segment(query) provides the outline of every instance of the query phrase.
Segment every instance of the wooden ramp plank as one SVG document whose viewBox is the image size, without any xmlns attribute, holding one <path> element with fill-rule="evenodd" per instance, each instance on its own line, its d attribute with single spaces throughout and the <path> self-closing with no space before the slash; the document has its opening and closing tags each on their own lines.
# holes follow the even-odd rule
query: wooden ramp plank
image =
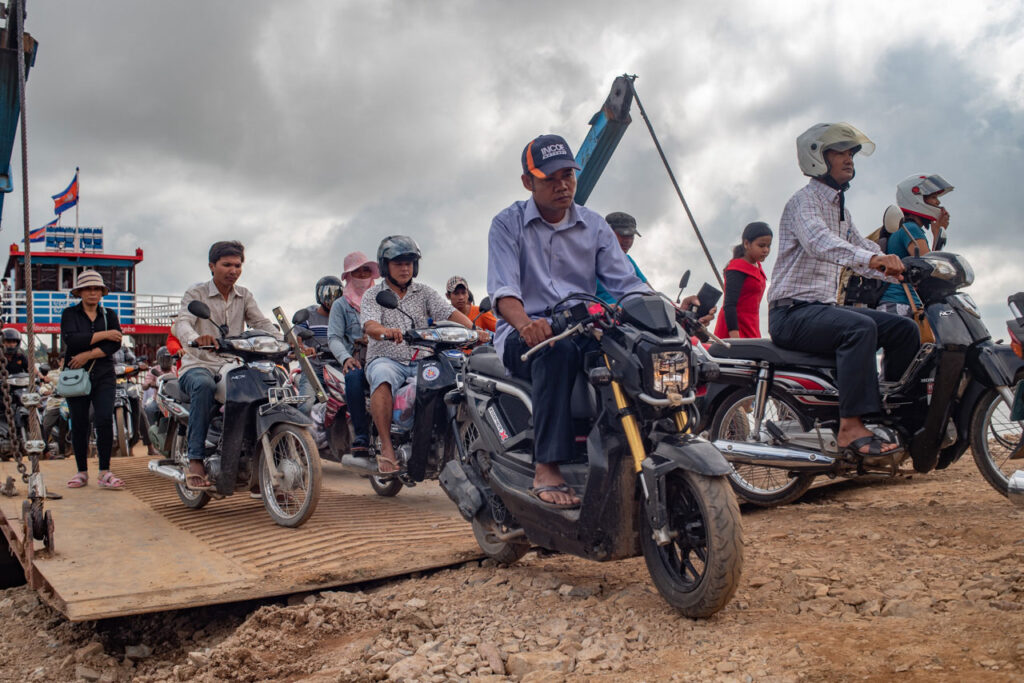
<svg viewBox="0 0 1024 683">
<path fill-rule="evenodd" d="M 73 622 L 260 598 L 378 579 L 481 557 L 471 531 L 436 485 L 422 485 L 391 500 L 375 496 L 367 483 L 325 462 L 325 485 L 317 511 L 303 527 L 289 530 L 274 524 L 260 502 L 243 494 L 211 502 L 202 510 L 188 510 L 179 500 L 171 482 L 147 472 L 145 456 L 113 460 L 112 469 L 127 482 L 127 491 L 104 491 L 95 486 L 95 469 L 87 487 L 71 491 L 63 486 L 76 469 L 72 460 L 43 462 L 41 466 L 48 488 L 65 496 L 62 500 L 45 502 L 54 517 L 56 553 L 51 557 L 36 556 L 35 565 L 53 594 L 42 595 Z M 19 498 L 0 498 L 0 509 L 20 538 L 21 505 L 26 487 L 19 482 Z M 13 463 L 0 463 L 0 478 L 16 474 Z"/>
</svg>

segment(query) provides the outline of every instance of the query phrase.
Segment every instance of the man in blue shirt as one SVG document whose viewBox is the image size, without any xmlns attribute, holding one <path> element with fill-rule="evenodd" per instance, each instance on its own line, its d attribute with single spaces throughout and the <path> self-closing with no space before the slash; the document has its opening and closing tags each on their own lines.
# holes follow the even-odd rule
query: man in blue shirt
<svg viewBox="0 0 1024 683">
<path fill-rule="evenodd" d="M 574 437 L 571 417 L 568 409 L 572 387 L 586 351 L 598 348 L 590 336 L 574 336 L 546 348 L 524 363 L 519 355 L 553 336 L 546 310 L 569 293 L 596 292 L 598 278 L 616 299 L 631 291 L 649 291 L 649 287 L 638 277 L 604 218 L 574 201 L 577 165 L 566 141 L 558 135 L 543 135 L 531 141 L 523 151 L 521 182 L 532 197 L 512 204 L 493 219 L 488 238 L 488 291 L 499 315 L 494 344 L 508 372 L 533 383 L 535 472 L 532 494 L 544 503 L 558 507 L 577 507 L 581 501 L 560 473 L 559 463 L 571 458 Z"/>
<path fill-rule="evenodd" d="M 632 246 L 636 237 L 641 236 L 637 229 L 636 220 L 633 216 L 624 212 L 614 212 L 607 215 L 605 219 L 613 231 L 623 252 L 633 267 L 636 276 L 645 283 L 649 282 L 636 263 L 628 253 Z M 596 296 L 606 303 L 613 305 L 617 303 L 616 298 L 612 296 L 599 280 L 597 284 Z"/>
</svg>

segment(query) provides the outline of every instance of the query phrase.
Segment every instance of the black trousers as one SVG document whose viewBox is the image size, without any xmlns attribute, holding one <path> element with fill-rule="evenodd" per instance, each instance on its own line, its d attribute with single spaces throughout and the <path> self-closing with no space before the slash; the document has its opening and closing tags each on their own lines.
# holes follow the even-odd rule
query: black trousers
<svg viewBox="0 0 1024 683">
<path fill-rule="evenodd" d="M 875 355 L 878 348 L 884 349 L 883 371 L 886 381 L 898 380 L 915 355 L 920 345 L 920 337 L 916 323 L 908 318 L 872 309 L 843 307 L 820 304 L 798 304 L 792 307 L 772 309 L 769 313 L 769 330 L 773 343 L 786 349 L 824 354 L 835 353 L 841 417 L 854 417 L 881 412 Z"/>
<path fill-rule="evenodd" d="M 92 420 L 95 426 L 99 466 L 100 471 L 109 469 L 113 439 L 113 413 L 116 378 L 112 373 L 91 378 L 91 393 L 87 396 L 67 398 L 71 421 L 73 447 L 78 471 L 83 472 L 87 471 L 87 460 L 89 444 L 90 414 L 90 404 L 93 409 Z"/>
<path fill-rule="evenodd" d="M 600 349 L 598 342 L 589 336 L 583 335 L 561 340 L 552 347 L 547 347 L 524 363 L 520 357 L 528 348 L 519 335 L 512 333 L 506 342 L 502 362 L 512 375 L 531 382 L 532 388 L 534 435 L 534 456 L 537 463 L 554 464 L 571 460 L 574 452 L 574 435 L 570 401 L 574 383 L 581 369 L 586 353 Z"/>
</svg>

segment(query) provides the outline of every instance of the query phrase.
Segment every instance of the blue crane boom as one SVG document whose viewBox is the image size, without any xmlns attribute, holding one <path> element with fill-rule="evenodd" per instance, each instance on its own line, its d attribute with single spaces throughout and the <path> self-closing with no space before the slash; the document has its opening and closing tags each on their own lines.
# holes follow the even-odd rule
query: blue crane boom
<svg viewBox="0 0 1024 683">
<path fill-rule="evenodd" d="M 577 186 L 575 201 L 580 204 L 585 204 L 623 135 L 632 120 L 629 112 L 633 97 L 632 81 L 636 76 L 623 75 L 615 79 L 609 95 L 602 107 L 589 121 L 590 130 L 577 152 L 576 159 L 581 168 L 577 175 Z"/>
</svg>

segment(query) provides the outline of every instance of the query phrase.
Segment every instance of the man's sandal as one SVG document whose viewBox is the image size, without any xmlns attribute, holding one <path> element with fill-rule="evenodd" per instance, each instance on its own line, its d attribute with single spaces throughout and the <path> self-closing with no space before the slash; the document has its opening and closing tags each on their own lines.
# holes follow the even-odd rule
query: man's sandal
<svg viewBox="0 0 1024 683">
<path fill-rule="evenodd" d="M 119 490 L 124 488 L 125 484 L 122 480 L 108 471 L 101 475 L 98 480 L 98 487 L 104 489 Z"/>
<path fill-rule="evenodd" d="M 87 472 L 77 472 L 67 483 L 67 488 L 80 488 L 86 486 L 88 482 L 88 476 Z"/>
<path fill-rule="evenodd" d="M 378 471 L 381 475 L 396 475 L 401 472 L 401 468 L 397 461 L 393 459 L 386 458 L 382 455 L 377 455 L 376 460 Z M 388 469 L 385 470 L 381 465 L 387 465 Z"/>
<path fill-rule="evenodd" d="M 883 444 L 892 442 L 887 442 L 877 435 L 870 435 L 856 439 L 842 449 L 844 455 L 850 457 L 875 457 L 880 455 L 887 456 L 899 454 L 902 450 L 897 443 L 895 448 L 884 451 L 882 449 Z M 868 451 L 861 451 L 860 448 L 867 446 Z"/>
<path fill-rule="evenodd" d="M 185 487 L 194 491 L 203 491 L 210 490 L 213 486 L 205 474 L 201 474 L 190 472 L 185 474 Z"/>
<path fill-rule="evenodd" d="M 560 510 L 575 509 L 581 507 L 582 501 L 578 500 L 572 503 L 557 503 L 543 499 L 540 494 L 554 492 L 563 493 L 575 496 L 575 492 L 566 483 L 555 486 L 550 485 L 535 487 L 529 489 L 530 496 L 534 498 L 542 504 L 551 508 Z"/>
</svg>

